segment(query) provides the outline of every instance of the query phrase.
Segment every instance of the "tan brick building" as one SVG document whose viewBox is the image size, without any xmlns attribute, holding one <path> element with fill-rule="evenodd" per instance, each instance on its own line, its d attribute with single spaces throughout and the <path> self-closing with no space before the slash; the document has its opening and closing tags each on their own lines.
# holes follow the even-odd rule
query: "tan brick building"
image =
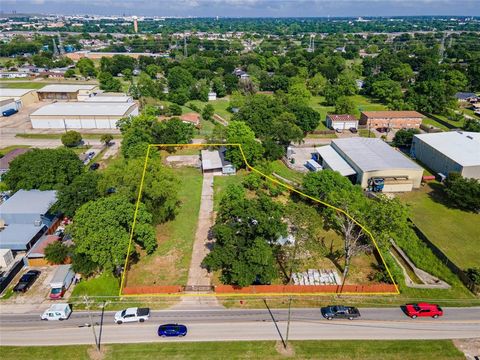
<svg viewBox="0 0 480 360">
<path fill-rule="evenodd" d="M 422 120 L 425 116 L 415 111 L 366 111 L 361 113 L 359 125 L 364 125 L 372 129 L 379 128 L 402 129 L 419 128 L 422 122 Z"/>
</svg>

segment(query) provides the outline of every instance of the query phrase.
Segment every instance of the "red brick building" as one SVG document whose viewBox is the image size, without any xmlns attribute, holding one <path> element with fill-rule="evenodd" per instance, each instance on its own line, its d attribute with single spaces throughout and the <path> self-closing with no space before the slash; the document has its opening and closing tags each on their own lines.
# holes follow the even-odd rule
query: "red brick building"
<svg viewBox="0 0 480 360">
<path fill-rule="evenodd" d="M 379 128 L 402 129 L 419 128 L 422 122 L 422 120 L 425 116 L 415 111 L 366 111 L 361 113 L 359 125 L 364 125 L 372 129 Z"/>
</svg>

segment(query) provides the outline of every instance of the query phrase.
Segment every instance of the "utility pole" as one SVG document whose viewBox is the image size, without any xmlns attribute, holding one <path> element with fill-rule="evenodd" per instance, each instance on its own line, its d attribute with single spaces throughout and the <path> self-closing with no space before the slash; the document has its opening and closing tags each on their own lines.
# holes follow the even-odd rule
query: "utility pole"
<svg viewBox="0 0 480 360">
<path fill-rule="evenodd" d="M 184 32 L 184 57 L 187 57 L 188 55 L 187 47 L 187 43 L 186 32 Z"/>
<path fill-rule="evenodd" d="M 286 350 L 288 346 L 289 332 L 290 328 L 291 310 L 291 305 L 292 299 L 290 296 L 289 300 L 288 315 L 287 326 L 286 335 L 285 344 L 285 348 Z"/>
<path fill-rule="evenodd" d="M 87 295 L 84 296 L 85 305 L 89 315 L 90 323 L 92 330 L 96 346 L 98 352 L 99 350 L 100 352 L 100 346 L 95 329 L 95 325 L 93 321 L 92 316 L 90 309 L 91 302 L 90 301 Z"/>
</svg>

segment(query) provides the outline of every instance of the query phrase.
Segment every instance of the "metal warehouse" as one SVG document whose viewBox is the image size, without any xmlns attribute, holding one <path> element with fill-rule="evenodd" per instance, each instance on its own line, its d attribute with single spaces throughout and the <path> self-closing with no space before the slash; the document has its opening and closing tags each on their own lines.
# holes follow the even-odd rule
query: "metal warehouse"
<svg viewBox="0 0 480 360">
<path fill-rule="evenodd" d="M 360 184 L 362 188 L 367 189 L 372 187 L 375 180 L 381 180 L 383 185 L 382 192 L 395 192 L 410 191 L 414 188 L 420 187 L 424 169 L 408 158 L 399 151 L 391 147 L 383 141 L 379 139 L 367 138 L 353 138 L 337 139 L 333 140 L 331 146 L 356 173 L 356 183 Z"/>
<path fill-rule="evenodd" d="M 16 104 L 16 109 L 19 109 L 24 106 L 26 106 L 39 101 L 36 89 L 26 89 L 4 88 L 0 88 L 0 101 L 9 100 L 13 100 Z"/>
<path fill-rule="evenodd" d="M 37 91 L 40 100 L 54 100 L 77 101 L 82 101 L 98 91 L 98 85 L 80 84 L 50 84 L 52 85 L 47 85 Z"/>
<path fill-rule="evenodd" d="M 480 133 L 453 131 L 447 132 L 415 135 L 412 143 L 411 154 L 435 172 L 447 175 L 451 172 L 459 172 L 463 177 L 470 178 L 480 179 Z"/>
<path fill-rule="evenodd" d="M 115 129 L 117 121 L 124 117 L 138 115 L 138 107 L 136 103 L 101 103 L 79 102 L 71 103 L 59 102 L 46 105 L 31 114 L 30 118 L 33 128 L 38 129 Z"/>
</svg>

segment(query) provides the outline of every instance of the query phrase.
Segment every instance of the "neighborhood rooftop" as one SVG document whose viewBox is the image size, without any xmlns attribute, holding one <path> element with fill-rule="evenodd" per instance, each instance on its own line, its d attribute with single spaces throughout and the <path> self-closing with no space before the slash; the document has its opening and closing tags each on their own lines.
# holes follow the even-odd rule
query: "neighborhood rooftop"
<svg viewBox="0 0 480 360">
<path fill-rule="evenodd" d="M 462 166 L 469 166 L 480 165 L 480 133 L 471 132 L 449 131 L 451 132 L 446 132 L 414 135 L 430 146 L 441 152 L 446 156 Z"/>
<path fill-rule="evenodd" d="M 105 116 L 123 116 L 132 107 L 136 106 L 135 102 L 127 103 L 105 103 L 83 102 L 57 102 L 45 106 L 32 113 L 31 115 L 36 116 L 38 115 L 43 116 L 65 116 L 63 115 L 72 116 L 90 115 Z"/>
<path fill-rule="evenodd" d="M 370 118 L 425 118 L 425 116 L 420 113 L 416 111 L 364 111 L 361 113 Z"/>
<path fill-rule="evenodd" d="M 357 138 L 335 139 L 331 141 L 337 147 L 360 168 L 363 172 L 381 170 L 387 170 L 392 168 L 405 169 L 422 169 L 420 166 L 405 156 L 399 151 L 392 148 L 381 139 L 365 138 Z"/>
<path fill-rule="evenodd" d="M 7 88 L 0 88 L 0 97 L 12 97 L 12 98 L 24 96 L 26 94 L 33 91 L 37 91 L 34 89 L 25 89 Z"/>
<path fill-rule="evenodd" d="M 19 190 L 9 199 L 0 205 L 0 217 L 4 214 L 46 214 L 50 208 L 57 200 L 56 191 L 52 190 L 47 191 L 33 190 Z"/>
<path fill-rule="evenodd" d="M 327 145 L 316 148 L 316 150 L 331 170 L 339 172 L 343 176 L 348 176 L 356 174 L 355 170 L 333 149 L 331 145 Z"/>
<path fill-rule="evenodd" d="M 215 169 L 222 168 L 223 164 L 222 158 L 219 150 L 212 151 L 210 150 L 202 150 L 201 153 L 202 162 L 202 166 L 203 170 L 210 170 Z"/>
<path fill-rule="evenodd" d="M 44 92 L 57 92 L 62 93 L 77 92 L 80 90 L 91 90 L 97 87 L 97 85 L 81 84 L 50 84 L 52 85 L 47 85 L 36 91 L 41 93 Z"/>
</svg>

